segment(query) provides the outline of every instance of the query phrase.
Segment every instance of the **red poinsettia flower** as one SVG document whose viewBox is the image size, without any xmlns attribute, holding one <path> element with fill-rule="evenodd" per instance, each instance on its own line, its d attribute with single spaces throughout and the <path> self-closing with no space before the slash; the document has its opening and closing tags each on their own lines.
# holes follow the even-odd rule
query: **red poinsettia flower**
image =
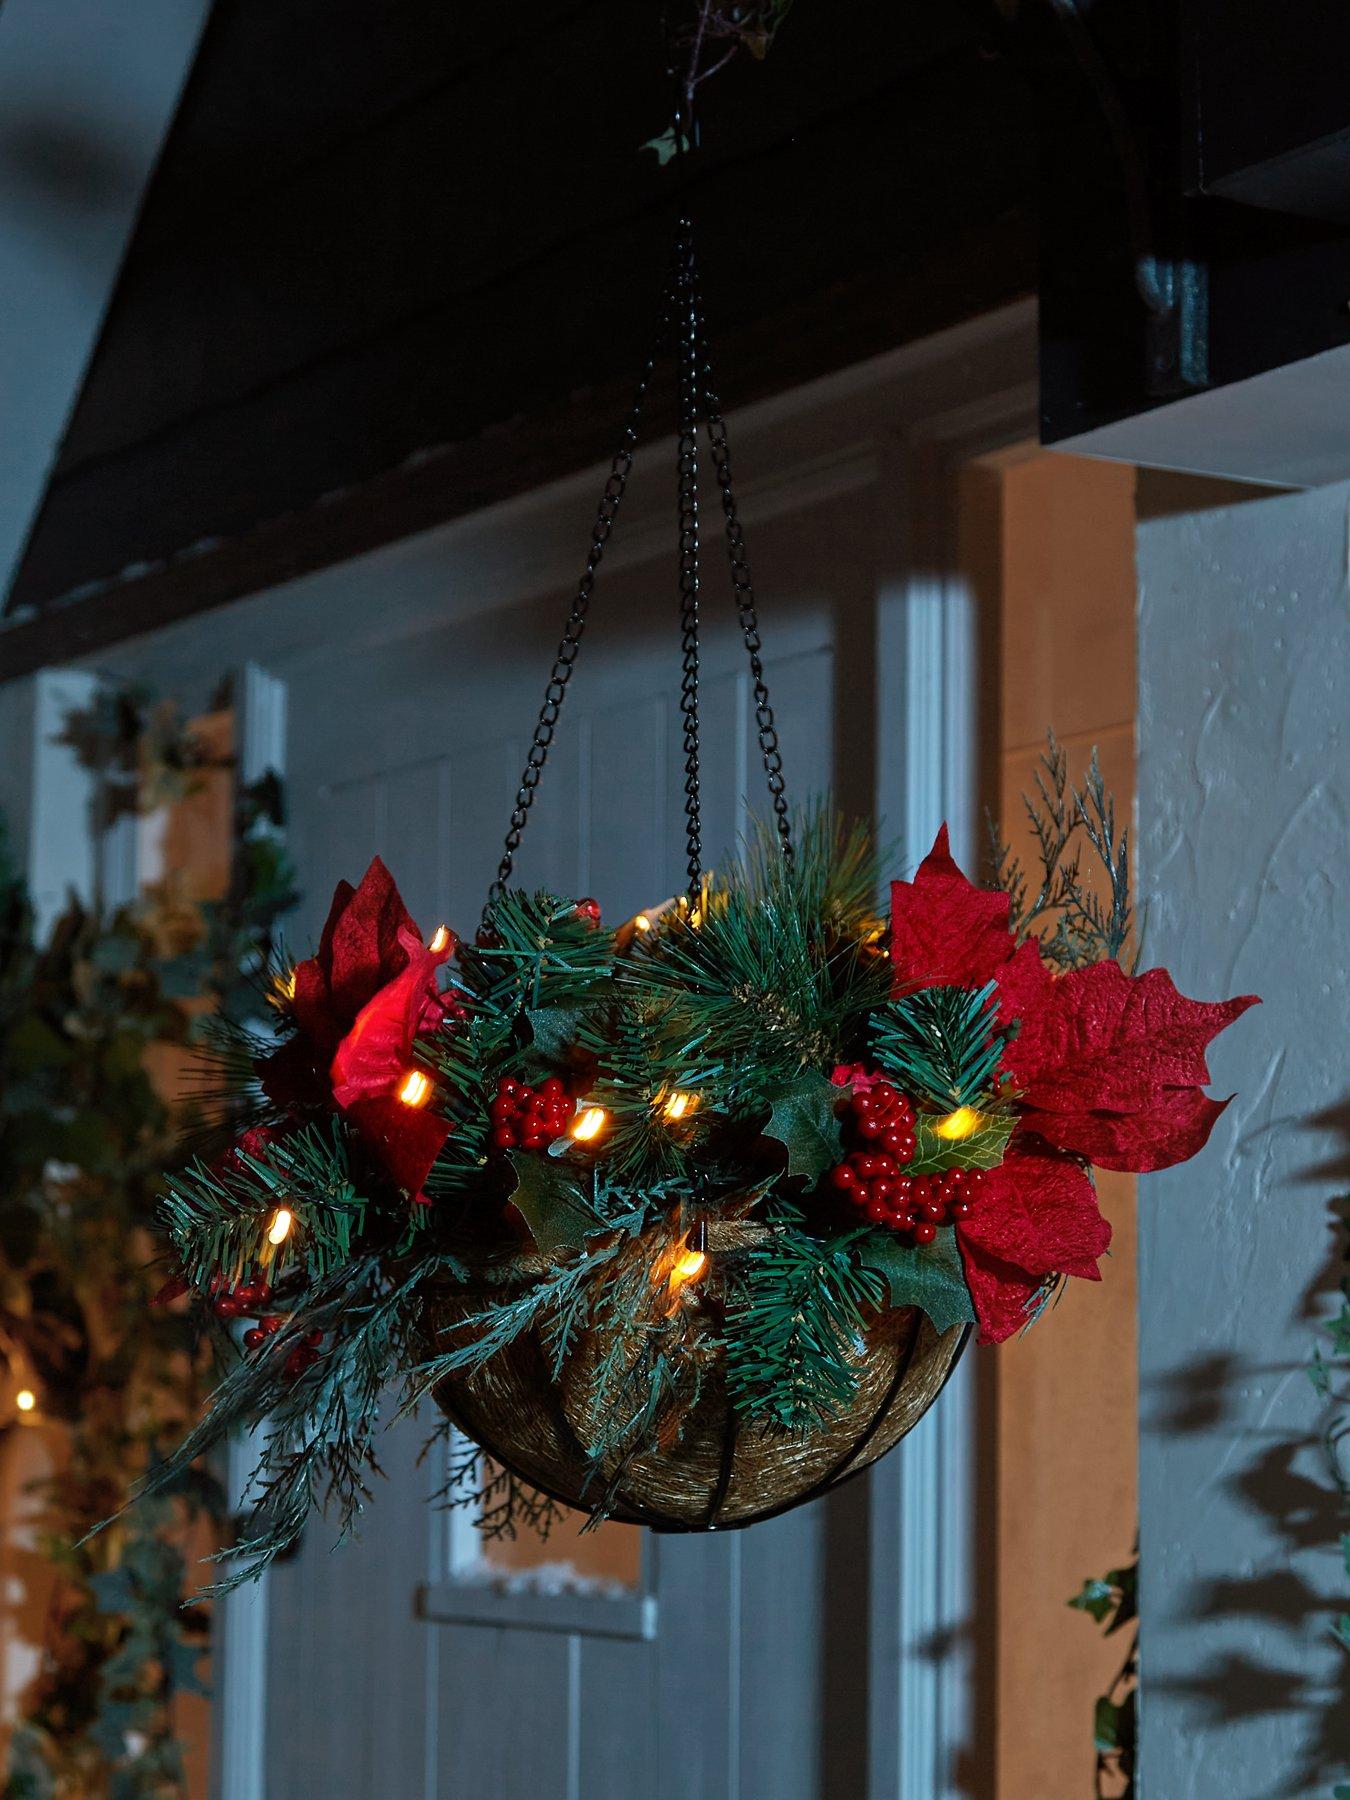
<svg viewBox="0 0 1350 1800">
<path fill-rule="evenodd" d="M 1001 1169 L 986 1176 L 977 1219 L 958 1228 L 983 1337 L 994 1342 L 1024 1322 L 1026 1302 L 1048 1273 L 1092 1274 L 1110 1236 L 1080 1158 L 1110 1169 L 1143 1172 L 1174 1165 L 1201 1150 L 1224 1106 L 1202 1092 L 1209 1079 L 1204 1050 L 1213 1037 L 1257 1001 L 1251 995 L 1211 1005 L 1182 997 L 1163 969 L 1132 977 L 1110 960 L 1065 974 L 1053 974 L 1032 937 L 1019 944 L 1011 927 L 1009 896 L 976 888 L 953 862 L 945 825 L 912 882 L 893 882 L 891 950 L 896 995 L 934 985 L 998 986 L 998 1028 L 1012 1032 L 1002 1065 L 1016 1091 L 1022 1126 Z M 1023 1132 L 1034 1133 L 1043 1146 L 1032 1154 L 1020 1148 Z"/>
<path fill-rule="evenodd" d="M 956 1233 L 983 1343 L 999 1343 L 1028 1324 L 1033 1301 L 1049 1277 L 1068 1275 L 1099 1281 L 1098 1259 L 1110 1248 L 1111 1226 L 1101 1214 L 1092 1180 L 1079 1160 L 1017 1134 L 1000 1166 L 983 1173 L 970 1216 L 956 1223 Z"/>
<path fill-rule="evenodd" d="M 298 1035 L 263 1064 L 262 1079 L 266 1091 L 283 1106 L 333 1102 L 345 1112 L 396 1184 L 417 1198 L 450 1129 L 445 1119 L 400 1101 L 397 1094 L 411 1070 L 414 1040 L 441 1023 L 448 1009 L 436 986 L 436 971 L 454 951 L 456 941 L 448 931 L 438 931 L 435 950 L 425 944 L 383 862 L 376 857 L 357 888 L 343 881 L 336 891 L 316 956 L 297 966 L 292 1007 Z"/>
</svg>

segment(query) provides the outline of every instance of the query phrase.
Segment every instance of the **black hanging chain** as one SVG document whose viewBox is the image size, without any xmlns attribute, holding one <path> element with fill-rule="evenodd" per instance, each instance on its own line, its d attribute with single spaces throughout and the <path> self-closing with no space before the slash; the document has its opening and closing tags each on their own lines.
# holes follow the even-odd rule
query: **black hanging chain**
<svg viewBox="0 0 1350 1800">
<path fill-rule="evenodd" d="M 782 853 L 789 862 L 792 857 L 791 823 L 786 795 L 782 756 L 762 661 L 762 641 L 758 625 L 756 596 L 734 493 L 729 441 L 713 379 L 707 339 L 700 310 L 699 352 L 702 399 L 716 476 L 721 495 L 726 527 L 726 542 L 737 609 L 751 670 L 758 741 Z"/>
<path fill-rule="evenodd" d="M 702 882 L 699 697 L 700 507 L 700 430 L 706 426 L 726 523 L 726 541 L 737 610 L 751 669 L 758 740 L 783 855 L 792 859 L 791 829 L 780 746 L 765 676 L 754 589 L 734 495 L 728 435 L 713 382 L 690 220 L 680 220 L 673 270 L 662 298 L 657 330 L 601 498 L 587 558 L 553 664 L 509 822 L 502 856 L 482 914 L 482 931 L 491 932 L 493 906 L 507 888 L 584 635 L 594 584 L 626 490 L 655 367 L 674 331 L 679 397 L 678 495 L 679 509 L 679 590 L 682 632 L 681 708 L 685 762 L 685 810 L 689 892 L 692 899 Z"/>
<path fill-rule="evenodd" d="M 626 490 L 656 364 L 666 346 L 671 328 L 672 290 L 669 286 L 663 295 L 653 346 L 641 373 L 625 427 L 602 494 L 585 566 L 569 611 L 548 682 L 510 819 L 502 856 L 483 911 L 481 929 L 490 932 L 493 907 L 511 880 L 514 862 L 555 733 L 565 694 L 577 659 L 588 616 L 595 580 Z"/>
<path fill-rule="evenodd" d="M 696 299 L 692 226 L 687 219 L 681 221 L 677 253 L 676 288 L 676 345 L 679 401 L 678 486 L 679 571 L 678 582 L 681 623 L 682 671 L 680 706 L 683 727 L 685 819 L 688 893 L 692 901 L 700 889 L 702 877 L 699 688 L 700 518 L 699 447 L 700 417 L 699 345 L 701 326 Z"/>
</svg>

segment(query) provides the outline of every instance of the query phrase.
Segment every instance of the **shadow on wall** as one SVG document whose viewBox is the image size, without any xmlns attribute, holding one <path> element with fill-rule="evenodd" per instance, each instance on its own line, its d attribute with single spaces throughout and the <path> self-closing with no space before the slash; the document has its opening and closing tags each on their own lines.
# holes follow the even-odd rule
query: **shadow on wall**
<svg viewBox="0 0 1350 1800">
<path fill-rule="evenodd" d="M 1350 1647 L 1346 1645 L 1327 1675 L 1323 1651 L 1339 1618 L 1350 1610 L 1350 1580 L 1339 1604 L 1329 1589 L 1313 1587 L 1295 1565 L 1320 1557 L 1342 1566 L 1342 1534 L 1350 1531 L 1350 1497 L 1339 1488 L 1320 1429 L 1291 1436 L 1274 1421 L 1266 1432 L 1245 1434 L 1253 1453 L 1222 1479 L 1228 1497 L 1261 1518 L 1284 1566 L 1195 1584 L 1187 1608 L 1199 1619 L 1248 1622 L 1253 1631 L 1276 1630 L 1289 1651 L 1284 1667 L 1249 1653 L 1232 1652 L 1183 1679 L 1160 1679 L 1156 1685 L 1189 1699 L 1203 1728 L 1215 1730 L 1276 1715 L 1298 1718 L 1302 1725 L 1303 1757 L 1268 1800 L 1304 1800 L 1350 1778 Z M 1151 1430 L 1162 1437 L 1240 1429 L 1239 1392 L 1253 1383 L 1304 1378 L 1310 1368 L 1330 1297 L 1338 1296 L 1350 1266 L 1350 1200 L 1339 1198 L 1328 1202 L 1326 1260 L 1296 1309 L 1308 1330 L 1308 1362 L 1276 1366 L 1251 1364 L 1232 1351 L 1202 1358 L 1153 1386 Z M 1332 1158 L 1302 1174 L 1302 1181 L 1350 1189 L 1350 1100 L 1309 1122 L 1334 1134 L 1342 1148 Z M 1337 1409 L 1334 1397 L 1327 1398 L 1325 1425 Z"/>
</svg>

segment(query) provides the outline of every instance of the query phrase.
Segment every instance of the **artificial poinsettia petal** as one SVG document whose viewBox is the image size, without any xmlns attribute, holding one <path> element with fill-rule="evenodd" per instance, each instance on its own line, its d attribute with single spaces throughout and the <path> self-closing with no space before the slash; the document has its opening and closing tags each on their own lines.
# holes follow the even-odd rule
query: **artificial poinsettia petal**
<svg viewBox="0 0 1350 1800">
<path fill-rule="evenodd" d="M 891 954 L 896 992 L 932 985 L 982 987 L 1010 960 L 1017 945 L 1010 927 L 1010 901 L 1007 894 L 980 889 L 967 880 L 950 855 L 948 829 L 944 823 L 928 857 L 922 862 L 912 882 L 892 882 Z"/>
<path fill-rule="evenodd" d="M 1042 1285 L 1041 1281 L 1028 1276 L 1025 1272 L 972 1244 L 961 1243 L 963 1266 L 979 1329 L 978 1340 L 983 1346 L 1001 1343 L 1023 1328 L 1031 1315 L 1032 1304 Z"/>
<path fill-rule="evenodd" d="M 1143 1172 L 1183 1160 L 1202 1148 L 1222 1107 L 1200 1093 L 1210 1077 L 1204 1052 L 1212 1038 L 1256 1002 L 1256 996 L 1241 996 L 1222 1003 L 1200 1003 L 1180 995 L 1166 970 L 1156 969 L 1134 978 L 1110 960 L 1054 978 L 1041 1002 L 1025 1015 L 1021 1031 L 1008 1047 L 1004 1064 L 1021 1090 L 1029 1126 L 1051 1142 L 1113 1168 Z"/>
<path fill-rule="evenodd" d="M 1092 1268 L 1111 1243 L 1111 1227 L 1101 1214 L 1092 1182 L 1078 1161 L 1048 1149 L 1028 1149 L 1015 1143 L 1000 1166 L 984 1173 L 971 1215 L 957 1226 L 960 1242 L 972 1245 L 1036 1278 L 1067 1271 L 1070 1264 Z"/>
<path fill-rule="evenodd" d="M 450 1132 L 450 1122 L 431 1112 L 407 1108 L 390 1093 L 357 1100 L 346 1113 L 370 1152 L 376 1157 L 396 1186 L 406 1191 L 412 1199 L 425 1204 L 423 1189 L 431 1169 Z"/>
<path fill-rule="evenodd" d="M 1136 1114 L 1102 1111 L 1060 1113 L 1031 1109 L 1023 1116 L 1026 1127 L 1058 1147 L 1085 1157 L 1101 1168 L 1134 1173 L 1145 1173 L 1171 1167 L 1196 1155 L 1206 1145 L 1215 1123 L 1230 1102 L 1212 1100 L 1197 1087 L 1161 1089 L 1147 1110 Z"/>
<path fill-rule="evenodd" d="M 435 985 L 435 971 L 450 953 L 448 946 L 435 953 L 424 944 L 414 928 L 408 925 L 398 932 L 399 947 L 406 958 L 405 967 L 371 997 L 337 1047 L 330 1069 L 334 1102 L 346 1110 L 360 1099 L 391 1091 L 409 1071 L 414 1040 L 433 1011 L 436 1024 L 442 1015 Z"/>
<path fill-rule="evenodd" d="M 386 865 L 376 856 L 359 884 L 340 909 L 335 905 L 322 937 L 318 959 L 327 974 L 333 1006 L 351 1019 L 402 967 L 408 938 L 422 942 Z"/>
<path fill-rule="evenodd" d="M 1054 977 L 1043 959 L 1039 940 L 1029 937 L 1020 944 L 1012 956 L 996 972 L 999 999 L 998 1020 L 1000 1027 L 1007 1028 L 1015 1023 L 1021 1028 L 1024 1022 L 1033 1021 L 1047 1001 L 1054 985 Z"/>
</svg>

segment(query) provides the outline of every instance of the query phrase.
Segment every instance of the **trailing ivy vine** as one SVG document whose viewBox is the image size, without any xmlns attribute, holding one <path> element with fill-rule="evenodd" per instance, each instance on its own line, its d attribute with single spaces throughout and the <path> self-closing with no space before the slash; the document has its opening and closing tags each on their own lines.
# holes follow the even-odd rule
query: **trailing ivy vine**
<svg viewBox="0 0 1350 1800">
<path fill-rule="evenodd" d="M 187 1793 L 178 1701 L 206 1691 L 198 1669 L 209 1638 L 209 1611 L 182 1607 L 190 1588 L 186 1559 L 194 1518 L 223 1514 L 223 1495 L 208 1469 L 193 1465 L 153 1502 L 97 1537 L 86 1536 L 195 1416 L 209 1386 L 212 1352 L 181 1307 L 152 1304 L 165 1272 L 156 1268 L 151 1230 L 163 1168 L 176 1160 L 183 1115 L 166 1104 L 149 1075 L 150 1059 L 190 1051 L 195 996 L 235 1010 L 258 1008 L 250 983 L 293 885 L 273 828 L 279 796 L 270 782 L 240 797 L 231 891 L 217 904 L 192 905 L 168 885 L 109 915 L 71 901 L 44 941 L 38 943 L 23 883 L 8 859 L 0 859 L 0 1416 L 43 1429 L 50 1470 L 31 1485 L 29 1515 L 50 1587 L 37 1673 L 21 1699 L 4 1778 L 7 1800 L 174 1800 Z M 97 777 L 96 825 L 185 796 L 212 766 L 224 767 L 166 708 L 123 694 L 70 721 L 68 740 Z"/>
</svg>

